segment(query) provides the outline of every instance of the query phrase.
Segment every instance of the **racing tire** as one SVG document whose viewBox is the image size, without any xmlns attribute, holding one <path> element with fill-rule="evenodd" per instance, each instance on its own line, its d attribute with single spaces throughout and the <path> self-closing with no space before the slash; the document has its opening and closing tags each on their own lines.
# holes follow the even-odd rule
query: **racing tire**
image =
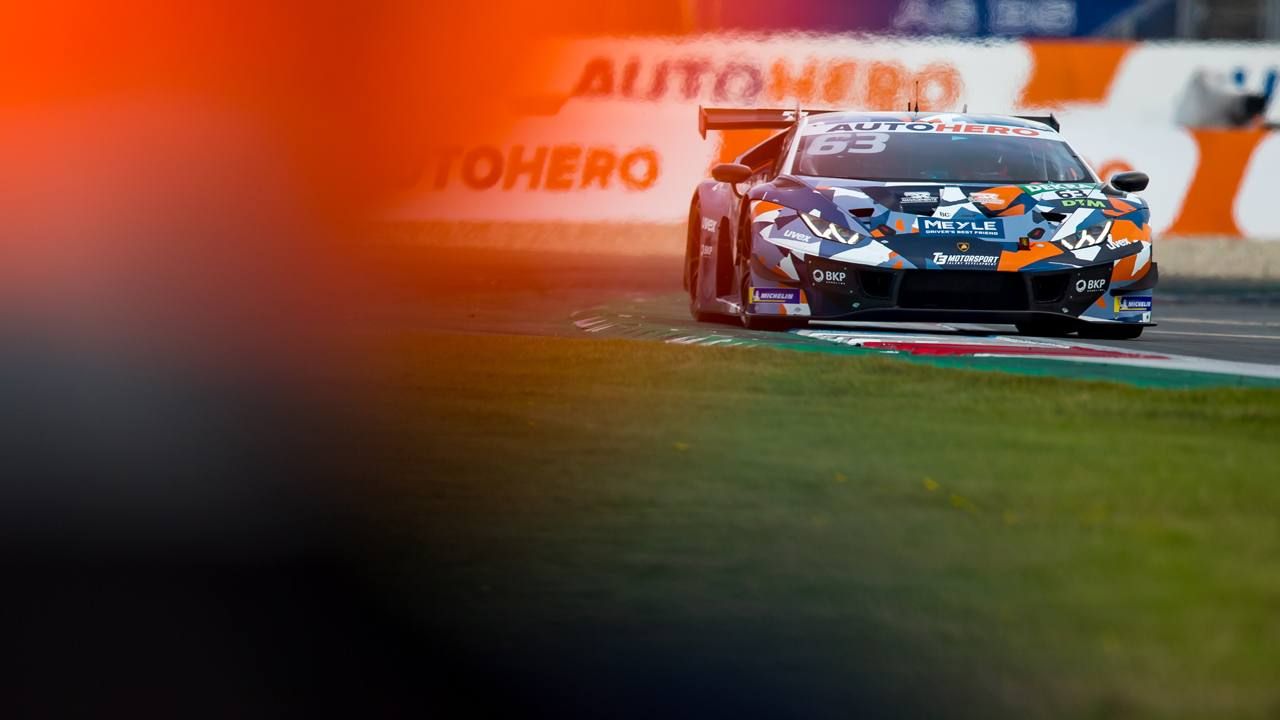
<svg viewBox="0 0 1280 720">
<path fill-rule="evenodd" d="M 1069 323 L 1050 319 L 1035 319 L 1016 323 L 1015 326 L 1019 334 L 1028 336 L 1041 337 L 1064 337 L 1075 329 Z"/>
<path fill-rule="evenodd" d="M 691 317 L 697 322 L 706 323 L 715 322 L 721 318 L 716 314 L 704 312 L 698 309 L 698 300 L 699 270 L 701 263 L 700 247 L 697 223 L 700 216 L 700 206 L 696 199 L 691 205 L 687 238 L 686 256 L 684 272 L 684 287 L 689 293 L 689 309 Z"/>
<path fill-rule="evenodd" d="M 1083 325 L 1078 331 L 1079 337 L 1093 339 L 1124 340 L 1138 339 L 1145 328 L 1141 325 L 1126 324 L 1106 325 L 1091 325 Z"/>
<path fill-rule="evenodd" d="M 781 332 L 801 327 L 807 324 L 806 321 L 795 318 L 783 316 L 771 316 L 753 315 L 743 312 L 741 316 L 743 326 L 750 330 Z"/>
<path fill-rule="evenodd" d="M 693 267 L 690 268 L 688 277 L 689 309 L 691 317 L 697 322 L 704 323 L 715 322 L 719 318 L 714 314 L 704 312 L 698 309 L 698 302 L 697 298 L 698 288 L 698 276 L 697 263 L 694 263 Z"/>
</svg>

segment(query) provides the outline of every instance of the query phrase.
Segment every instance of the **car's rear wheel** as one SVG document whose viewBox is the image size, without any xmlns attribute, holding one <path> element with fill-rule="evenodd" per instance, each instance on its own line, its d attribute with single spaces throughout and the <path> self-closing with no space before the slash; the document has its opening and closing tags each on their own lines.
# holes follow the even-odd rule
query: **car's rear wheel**
<svg viewBox="0 0 1280 720">
<path fill-rule="evenodd" d="M 690 315 L 698 322 L 713 322 L 719 318 L 714 314 L 700 311 L 698 298 L 699 294 L 701 259 L 701 230 L 700 226 L 701 214 L 699 203 L 695 200 L 691 207 L 687 234 L 686 263 L 684 275 L 685 287 L 689 295 L 689 305 Z"/>
<path fill-rule="evenodd" d="M 1078 335 L 1083 338 L 1098 339 L 1124 340 L 1135 339 L 1141 336 L 1145 326 L 1129 324 L 1087 324 L 1080 327 Z"/>
<path fill-rule="evenodd" d="M 1053 318 L 1038 318 L 1016 323 L 1015 326 L 1020 334 L 1039 337 L 1064 337 L 1075 329 L 1070 322 Z"/>
</svg>

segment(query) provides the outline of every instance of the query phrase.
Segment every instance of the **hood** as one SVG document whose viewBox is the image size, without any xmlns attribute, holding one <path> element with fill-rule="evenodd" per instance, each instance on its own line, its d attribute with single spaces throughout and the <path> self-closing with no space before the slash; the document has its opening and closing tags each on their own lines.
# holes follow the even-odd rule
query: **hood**
<svg viewBox="0 0 1280 720">
<path fill-rule="evenodd" d="M 1119 193 L 1099 183 L 1048 183 L 1017 185 L 993 185 L 986 183 L 889 183 L 813 177 L 790 177 L 786 179 L 807 188 L 813 206 L 796 210 L 817 210 L 825 217 L 837 212 L 848 226 L 905 261 L 903 267 L 987 269 L 1060 269 L 1064 265 L 1096 264 L 1137 252 L 1136 241 L 1149 239 L 1146 205 L 1136 196 Z M 1071 247 L 1082 230 L 1098 231 L 1106 227 L 1117 240 L 1075 252 Z M 832 256 L 848 253 L 835 247 Z"/>
</svg>

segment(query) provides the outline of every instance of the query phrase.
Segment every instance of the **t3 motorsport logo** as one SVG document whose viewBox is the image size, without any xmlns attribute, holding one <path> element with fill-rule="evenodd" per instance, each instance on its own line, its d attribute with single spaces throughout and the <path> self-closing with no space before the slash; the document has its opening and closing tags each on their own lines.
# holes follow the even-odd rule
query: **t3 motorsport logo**
<svg viewBox="0 0 1280 720">
<path fill-rule="evenodd" d="M 949 254 L 935 251 L 932 256 L 932 262 L 939 266 L 956 266 L 976 268 L 994 268 L 998 266 L 1000 255 L 992 255 Z"/>
</svg>

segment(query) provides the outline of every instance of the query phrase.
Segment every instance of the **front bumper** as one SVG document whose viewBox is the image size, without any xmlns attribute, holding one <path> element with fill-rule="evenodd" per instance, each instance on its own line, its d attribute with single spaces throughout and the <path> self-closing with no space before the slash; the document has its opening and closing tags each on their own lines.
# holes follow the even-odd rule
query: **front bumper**
<svg viewBox="0 0 1280 720">
<path fill-rule="evenodd" d="M 1007 272 L 984 270 L 895 270 L 852 265 L 810 256 L 799 269 L 805 308 L 771 307 L 764 303 L 751 306 L 752 313 L 805 315 L 816 320 L 840 320 L 958 322 L 1009 324 L 1035 319 L 1064 318 L 1086 322 L 1151 324 L 1150 292 L 1159 277 L 1154 263 L 1146 277 L 1123 288 L 1112 288 L 1112 264 L 1038 272 Z"/>
</svg>

